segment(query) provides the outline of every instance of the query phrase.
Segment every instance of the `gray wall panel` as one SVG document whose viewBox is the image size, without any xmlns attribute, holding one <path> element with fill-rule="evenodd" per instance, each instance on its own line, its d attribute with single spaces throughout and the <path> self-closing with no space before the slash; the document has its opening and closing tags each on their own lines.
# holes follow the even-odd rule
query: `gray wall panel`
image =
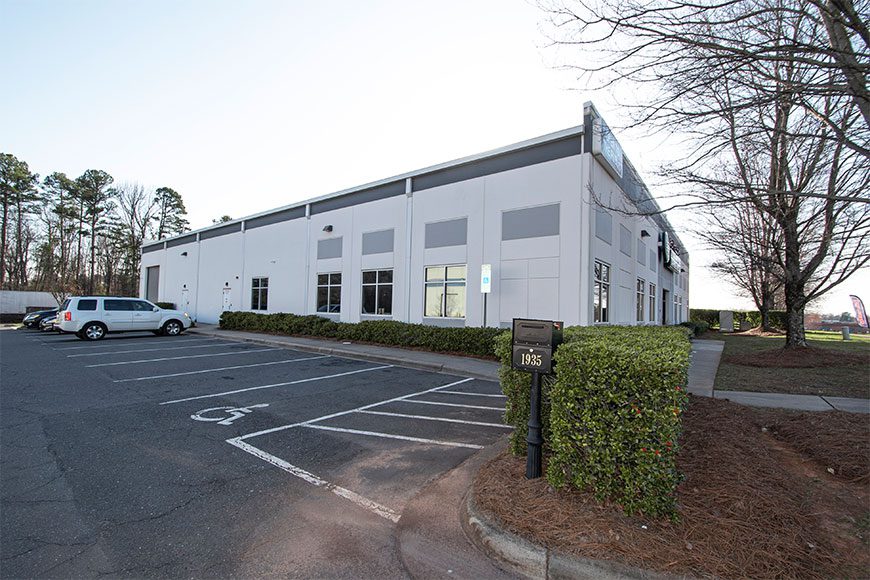
<svg viewBox="0 0 870 580">
<path fill-rule="evenodd" d="M 425 224 L 425 249 L 461 245 L 467 244 L 467 218 L 462 218 L 454 220 L 430 223 Z"/>
<path fill-rule="evenodd" d="M 405 193 L 405 180 L 400 180 L 371 188 L 346 194 L 341 196 L 317 202 L 311 204 L 311 213 L 312 215 L 338 209 L 406 194 Z"/>
<path fill-rule="evenodd" d="M 305 207 L 301 206 L 288 209 L 262 216 L 250 219 L 245 221 L 245 229 L 247 230 L 282 222 L 305 217 Z"/>
<path fill-rule="evenodd" d="M 342 236 L 334 238 L 319 240 L 317 250 L 317 259 L 325 259 L 338 258 L 342 257 Z"/>
<path fill-rule="evenodd" d="M 559 235 L 559 220 L 560 204 L 549 205 L 502 212 L 502 240 L 510 240 Z"/>
<path fill-rule="evenodd" d="M 631 256 L 632 252 L 631 233 L 625 226 L 620 224 L 620 251 L 627 256 Z"/>
<path fill-rule="evenodd" d="M 241 231 L 241 222 L 200 232 L 200 240 L 204 240 L 217 237 L 234 233 Z"/>
<path fill-rule="evenodd" d="M 581 135 L 561 140 L 537 145 L 518 151 L 509 152 L 493 157 L 472 162 L 461 166 L 453 167 L 414 177 L 412 181 L 413 191 L 419 191 L 447 184 L 466 180 L 491 174 L 581 154 L 582 150 Z"/>
<path fill-rule="evenodd" d="M 595 236 L 609 244 L 612 244 L 612 216 L 603 209 L 595 208 Z"/>
<path fill-rule="evenodd" d="M 362 254 L 365 255 L 394 252 L 394 229 L 364 233 L 362 237 Z"/>
<path fill-rule="evenodd" d="M 175 247 L 181 245 L 194 242 L 196 241 L 196 234 L 192 234 L 185 236 L 169 240 L 166 243 L 167 248 Z"/>
</svg>

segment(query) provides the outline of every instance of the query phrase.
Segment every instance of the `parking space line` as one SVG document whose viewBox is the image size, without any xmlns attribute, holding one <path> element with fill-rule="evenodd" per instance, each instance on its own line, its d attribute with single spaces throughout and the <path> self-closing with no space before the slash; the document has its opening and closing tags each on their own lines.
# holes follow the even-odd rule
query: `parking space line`
<svg viewBox="0 0 870 580">
<path fill-rule="evenodd" d="M 466 408 L 477 409 L 491 410 L 504 411 L 504 408 L 500 407 L 491 407 L 487 406 L 471 405 L 451 403 L 430 401 L 410 400 L 411 399 L 403 401 L 403 402 L 420 404 L 435 405 Z"/>
<path fill-rule="evenodd" d="M 313 424 L 307 424 L 302 427 L 314 429 L 330 431 L 392 439 L 445 446 L 475 449 L 482 449 L 483 446 L 473 444 L 438 440 L 429 439 L 400 435 L 360 430 L 343 428 Z"/>
<path fill-rule="evenodd" d="M 456 419 L 440 417 L 436 417 L 421 415 L 416 415 L 399 413 L 376 411 L 364 410 L 357 413 L 394 417 L 407 418 L 463 424 L 511 429 L 513 429 L 513 426 L 499 423 L 493 423 Z"/>
<path fill-rule="evenodd" d="M 168 347 L 145 349 L 139 349 L 118 351 L 114 351 L 90 353 L 82 353 L 69 355 L 65 355 L 69 358 L 81 357 L 102 356 L 143 352 L 151 352 L 173 350 L 198 349 L 205 348 L 212 348 L 222 346 L 234 346 L 242 343 L 230 342 L 228 343 L 220 343 L 204 345 L 190 346 Z"/>
<path fill-rule="evenodd" d="M 235 355 L 283 350 L 279 348 L 267 348 L 265 349 L 258 349 L 232 352 L 195 355 L 175 357 L 167 357 L 152 359 L 148 359 L 128 361 L 87 365 L 86 368 L 92 368 L 135 364 L 176 360 L 211 357 Z"/>
<path fill-rule="evenodd" d="M 370 404 L 344 411 L 334 413 L 306 421 L 272 428 L 247 434 L 237 438 L 242 440 L 310 424 L 341 416 L 408 399 L 410 397 L 418 396 L 454 386 L 474 380 L 473 378 L 466 378 L 449 384 L 431 388 L 426 390 L 397 397 L 391 399 Z"/>
<path fill-rule="evenodd" d="M 114 348 L 118 346 L 111 341 L 109 343 L 97 344 L 93 344 L 71 347 L 56 348 L 55 350 L 61 351 L 86 349 L 107 348 Z M 166 342 L 179 342 L 184 341 L 185 343 L 198 342 L 204 342 L 208 341 L 211 342 L 220 339 L 210 338 L 195 339 L 181 338 L 174 339 L 170 339 Z M 166 341 L 166 338 L 142 337 L 142 339 L 149 339 L 152 341 L 162 340 Z M 67 341 L 52 341 L 55 342 L 69 342 Z"/>
<path fill-rule="evenodd" d="M 451 391 L 439 391 L 442 393 L 460 395 L 466 395 L 483 397 L 502 398 L 506 398 L 506 396 L 502 394 L 488 394 L 471 392 Z"/>
<path fill-rule="evenodd" d="M 166 405 L 195 400 L 220 397 L 227 395 L 257 390 L 273 388 L 329 379 L 361 373 L 385 369 L 393 367 L 395 365 L 386 365 L 323 376 L 315 377 L 280 383 L 258 386 L 211 394 L 197 396 L 163 402 L 159 405 Z"/>
<path fill-rule="evenodd" d="M 400 515 L 393 510 L 347 489 L 324 480 L 311 473 L 306 471 L 237 438 L 225 440 L 226 442 L 271 464 L 317 487 L 321 487 L 362 507 L 394 523 L 399 521 Z"/>
<path fill-rule="evenodd" d="M 329 358 L 333 355 L 318 355 L 311 357 L 307 357 L 277 361 L 273 361 L 262 363 L 258 363 L 201 370 L 149 376 L 142 377 L 112 380 L 115 383 L 130 382 L 175 377 L 231 370 L 275 365 L 314 360 L 325 358 Z"/>
</svg>

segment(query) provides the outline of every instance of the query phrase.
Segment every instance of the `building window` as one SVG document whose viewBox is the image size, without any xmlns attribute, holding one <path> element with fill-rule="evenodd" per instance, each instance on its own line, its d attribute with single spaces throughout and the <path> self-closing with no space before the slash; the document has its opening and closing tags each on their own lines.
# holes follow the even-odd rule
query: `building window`
<svg viewBox="0 0 870 580">
<path fill-rule="evenodd" d="M 645 305 L 646 301 L 645 290 L 645 280 L 638 278 L 636 285 L 636 321 L 640 323 L 645 322 Z"/>
<path fill-rule="evenodd" d="M 393 270 L 389 270 L 367 271 L 362 271 L 362 314 L 379 315 L 392 315 Z"/>
<path fill-rule="evenodd" d="M 332 313 L 339 313 L 341 309 L 341 273 L 329 273 L 325 274 L 318 274 L 317 281 L 317 312 Z"/>
<path fill-rule="evenodd" d="M 657 289 L 655 284 L 651 283 L 649 285 L 649 322 L 655 322 L 656 305 L 656 291 Z"/>
<path fill-rule="evenodd" d="M 424 317 L 464 318 L 466 302 L 466 265 L 455 265 L 451 266 L 441 266 L 425 267 L 425 294 Z"/>
<path fill-rule="evenodd" d="M 610 271 L 610 266 L 603 262 L 596 260 L 594 264 L 594 285 L 593 294 L 594 316 L 594 322 L 599 323 L 605 323 L 609 321 Z"/>
<path fill-rule="evenodd" d="M 251 310 L 268 310 L 268 277 L 254 277 L 252 280 Z"/>
</svg>

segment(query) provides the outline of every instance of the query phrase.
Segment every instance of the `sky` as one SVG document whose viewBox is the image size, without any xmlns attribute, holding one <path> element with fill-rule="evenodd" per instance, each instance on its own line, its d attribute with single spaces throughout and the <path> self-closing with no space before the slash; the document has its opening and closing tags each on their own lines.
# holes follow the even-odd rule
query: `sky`
<svg viewBox="0 0 870 580">
<path fill-rule="evenodd" d="M 0 0 L 0 49 L 4 55 L 5 85 L 0 94 L 0 151 L 16 155 L 42 176 L 58 170 L 74 177 L 91 168 L 108 171 L 119 182 L 137 182 L 148 187 L 170 186 L 183 195 L 192 228 L 204 227 L 222 215 L 240 217 L 582 124 L 582 104 L 591 99 L 616 133 L 626 154 L 659 196 L 673 193 L 655 187 L 654 170 L 676 151 L 659 137 L 625 127 L 631 123 L 618 103 L 634 97 L 591 90 L 564 66 L 583 58 L 582 53 L 548 47 L 546 15 L 530 0 L 353 1 L 299 2 L 288 0 L 186 0 L 137 2 L 117 0 Z M 668 216 L 691 253 L 690 305 L 697 308 L 752 308 L 752 304 L 704 267 L 716 258 L 688 233 L 694 221 L 691 212 L 674 212 Z M 827 295 L 814 309 L 830 312 L 852 311 L 847 294 L 858 293 L 870 304 L 870 269 L 866 269 Z"/>
</svg>

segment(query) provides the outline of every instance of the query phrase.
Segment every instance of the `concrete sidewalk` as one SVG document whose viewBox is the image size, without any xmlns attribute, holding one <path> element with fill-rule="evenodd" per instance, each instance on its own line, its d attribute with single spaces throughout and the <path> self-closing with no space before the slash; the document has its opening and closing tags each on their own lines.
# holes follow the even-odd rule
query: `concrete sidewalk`
<svg viewBox="0 0 870 580">
<path fill-rule="evenodd" d="M 389 364 L 436 372 L 441 372 L 498 381 L 499 362 L 416 350 L 383 346 L 240 331 L 223 330 L 212 324 L 200 324 L 188 332 L 204 335 L 295 349 L 303 351 Z M 724 345 L 724 341 L 692 340 L 692 349 L 689 373 L 688 390 L 691 394 L 730 400 L 743 405 L 814 411 L 838 410 L 870 414 L 870 399 L 855 399 L 851 398 L 714 390 L 715 378 Z"/>
<path fill-rule="evenodd" d="M 736 403 L 751 406 L 813 411 L 825 411 L 836 410 L 870 414 L 870 399 L 863 399 L 825 396 L 718 390 L 714 388 L 716 375 L 724 346 L 724 341 L 693 339 L 692 344 L 691 361 L 690 365 L 688 391 L 696 395 L 730 400 Z"/>
</svg>

